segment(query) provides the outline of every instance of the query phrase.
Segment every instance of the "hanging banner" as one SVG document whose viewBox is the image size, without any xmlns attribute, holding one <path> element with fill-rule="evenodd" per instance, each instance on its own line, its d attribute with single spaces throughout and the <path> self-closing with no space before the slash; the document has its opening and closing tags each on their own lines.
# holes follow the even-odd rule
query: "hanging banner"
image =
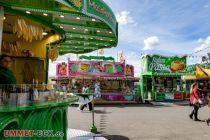
<svg viewBox="0 0 210 140">
<path fill-rule="evenodd" d="M 176 73 L 185 72 L 186 70 L 186 56 L 184 57 L 166 57 L 157 55 L 149 56 L 149 55 L 147 56 L 148 62 L 148 71 L 151 72 L 155 72 L 172 73 Z"/>
<path fill-rule="evenodd" d="M 68 68 L 69 72 L 69 76 L 107 76 L 120 77 L 125 75 L 125 67 L 123 63 L 114 63 L 110 62 L 96 61 L 69 61 Z"/>
<path fill-rule="evenodd" d="M 62 76 L 60 77 L 64 76 L 67 76 L 67 63 L 64 62 L 60 64 L 57 64 L 56 71 L 56 76 L 59 76 L 57 77 Z"/>
</svg>

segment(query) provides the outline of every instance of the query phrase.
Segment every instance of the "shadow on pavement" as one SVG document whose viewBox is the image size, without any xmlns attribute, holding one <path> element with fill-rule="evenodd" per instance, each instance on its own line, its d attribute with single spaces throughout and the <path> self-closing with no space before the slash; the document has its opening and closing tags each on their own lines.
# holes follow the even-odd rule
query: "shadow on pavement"
<svg viewBox="0 0 210 140">
<path fill-rule="evenodd" d="M 155 108 L 170 107 L 174 106 L 173 105 L 173 104 L 166 105 L 168 104 L 162 105 L 154 105 L 150 103 L 144 103 L 146 104 L 141 103 L 143 104 L 103 104 L 105 105 L 101 104 L 95 105 L 96 109 L 98 107 L 103 107 L 110 108 L 114 107 L 121 108 L 127 108 L 138 107 L 142 107 Z M 101 110 L 95 110 L 95 113 L 98 114 L 109 114 L 113 112 L 108 112 Z M 74 108 L 78 107 L 75 105 L 71 105 L 71 107 L 76 107 Z M 176 105 L 184 106 L 186 105 L 177 104 Z M 85 113 L 89 113 L 87 112 L 82 112 Z"/>
<path fill-rule="evenodd" d="M 95 110 L 93 111 L 97 114 L 110 114 L 112 112 L 108 112 L 103 110 Z"/>
<path fill-rule="evenodd" d="M 111 140 L 129 140 L 129 138 L 125 136 L 117 135 L 107 135 L 109 136 L 104 136 L 106 139 Z"/>
</svg>

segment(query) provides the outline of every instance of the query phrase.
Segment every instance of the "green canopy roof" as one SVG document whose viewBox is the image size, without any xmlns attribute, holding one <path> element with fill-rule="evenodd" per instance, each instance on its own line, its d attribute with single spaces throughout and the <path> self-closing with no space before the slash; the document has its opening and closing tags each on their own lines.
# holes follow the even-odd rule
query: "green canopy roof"
<svg viewBox="0 0 210 140">
<path fill-rule="evenodd" d="M 194 72 L 196 69 L 196 64 L 192 65 L 188 65 L 187 68 L 187 72 Z M 210 69 L 210 64 L 198 64 L 199 66 L 206 69 Z"/>
<path fill-rule="evenodd" d="M 83 55 L 79 57 L 79 59 L 92 60 L 99 60 L 110 61 L 114 61 L 116 60 L 112 57 L 98 56 L 87 56 Z"/>
<path fill-rule="evenodd" d="M 101 0 L 32 0 L 0 0 L 0 5 L 4 6 L 6 13 L 10 13 L 20 15 L 42 24 L 49 27 L 62 36 L 62 42 L 60 42 L 59 47 L 60 54 L 71 53 L 75 53 L 79 54 L 91 52 L 99 49 L 115 47 L 118 41 L 118 24 L 114 15 L 111 9 Z M 30 11 L 31 14 L 26 14 L 26 11 Z"/>
</svg>

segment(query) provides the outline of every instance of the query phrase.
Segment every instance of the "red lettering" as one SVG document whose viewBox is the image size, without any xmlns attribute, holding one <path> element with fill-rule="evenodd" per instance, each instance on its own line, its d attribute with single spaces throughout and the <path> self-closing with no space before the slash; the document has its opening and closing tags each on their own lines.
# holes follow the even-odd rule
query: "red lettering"
<svg viewBox="0 0 210 140">
<path fill-rule="evenodd" d="M 16 131 L 16 136 L 21 137 L 21 136 L 25 136 L 25 131 L 23 130 L 16 130 L 17 132 Z"/>
<path fill-rule="evenodd" d="M 7 137 L 9 136 L 9 130 L 4 130 L 4 136 Z"/>
<path fill-rule="evenodd" d="M 9 130 L 9 136 L 14 137 L 12 136 L 17 136 L 17 134 L 16 130 Z"/>
</svg>

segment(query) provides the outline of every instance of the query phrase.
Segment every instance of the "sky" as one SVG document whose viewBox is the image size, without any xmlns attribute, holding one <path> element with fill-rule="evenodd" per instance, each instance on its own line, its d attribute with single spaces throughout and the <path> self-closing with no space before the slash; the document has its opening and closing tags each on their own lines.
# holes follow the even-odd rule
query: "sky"
<svg viewBox="0 0 210 140">
<path fill-rule="evenodd" d="M 115 14 L 119 24 L 119 40 L 118 44 L 116 48 L 106 49 L 104 54 L 107 56 L 112 56 L 116 58 L 118 52 L 122 51 L 126 57 L 126 62 L 135 66 L 135 76 L 139 76 L 140 72 L 140 60 L 141 54 L 158 54 L 168 56 L 176 56 L 174 55 L 182 56 L 186 54 L 191 54 L 194 56 L 201 56 L 207 54 L 207 52 L 210 52 L 210 49 L 204 49 L 210 45 L 210 0 L 104 0 L 111 8 Z M 66 61 L 69 56 L 72 60 L 76 58 L 76 56 L 72 54 L 68 54 L 58 58 L 56 62 L 50 64 L 50 76 L 54 76 L 56 64 L 63 61 Z M 201 61 L 201 57 L 188 58 L 188 64 L 197 63 Z M 193 53 L 199 50 L 204 50 L 199 53 Z M 89 54 L 93 55 L 97 53 L 94 52 Z"/>
</svg>

